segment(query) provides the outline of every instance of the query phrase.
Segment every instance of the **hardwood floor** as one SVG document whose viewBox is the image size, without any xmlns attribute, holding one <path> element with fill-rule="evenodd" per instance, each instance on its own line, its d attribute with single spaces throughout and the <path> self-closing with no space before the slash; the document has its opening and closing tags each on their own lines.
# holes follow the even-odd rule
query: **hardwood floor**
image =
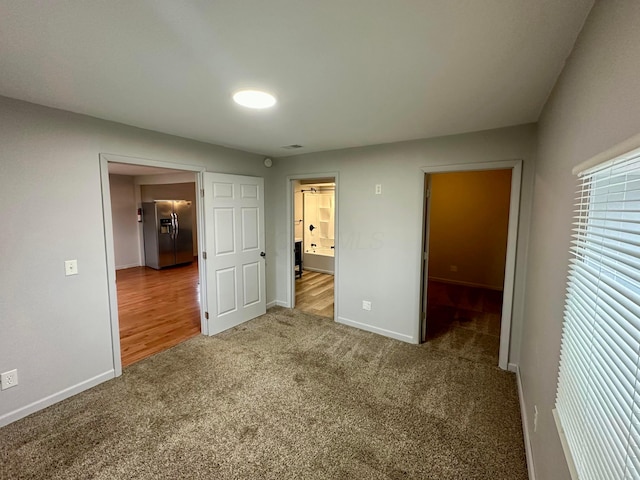
<svg viewBox="0 0 640 480">
<path fill-rule="evenodd" d="M 172 347 L 200 333 L 200 312 L 198 267 L 196 261 L 190 265 L 174 267 L 158 271 L 147 267 L 137 267 L 116 271 L 122 366 L 125 367 L 154 354 Z"/>
<path fill-rule="evenodd" d="M 333 318 L 334 312 L 334 276 L 332 275 L 309 271 L 304 270 L 302 278 L 296 279 L 296 301 L 295 308 L 298 310 L 326 317 Z"/>
</svg>

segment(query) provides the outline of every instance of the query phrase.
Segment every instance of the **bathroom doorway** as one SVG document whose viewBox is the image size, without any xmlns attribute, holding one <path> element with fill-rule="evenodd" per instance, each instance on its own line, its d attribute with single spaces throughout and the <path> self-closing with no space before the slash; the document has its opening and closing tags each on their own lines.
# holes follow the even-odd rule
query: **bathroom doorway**
<svg viewBox="0 0 640 480">
<path fill-rule="evenodd" d="M 291 307 L 304 312 L 334 319 L 335 303 L 336 253 L 337 248 L 336 221 L 336 177 L 291 178 L 291 207 L 292 216 L 290 224 L 292 228 L 291 242 L 293 246 Z"/>
</svg>

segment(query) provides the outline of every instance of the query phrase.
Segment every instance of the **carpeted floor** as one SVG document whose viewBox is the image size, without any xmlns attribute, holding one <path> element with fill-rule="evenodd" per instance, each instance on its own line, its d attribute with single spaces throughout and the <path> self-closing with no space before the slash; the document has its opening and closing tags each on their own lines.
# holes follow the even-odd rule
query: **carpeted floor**
<svg viewBox="0 0 640 480">
<path fill-rule="evenodd" d="M 502 292 L 483 288 L 473 287 L 430 281 L 428 287 L 428 302 L 427 325 L 428 341 L 432 347 L 442 350 L 473 361 L 495 366 L 498 365 L 500 338 L 502 301 Z"/>
<path fill-rule="evenodd" d="M 127 368 L 122 376 L 0 429 L 0 478 L 5 479 L 188 479 L 504 479 L 515 480 L 527 478 L 515 376 L 490 365 L 471 361 L 428 344 L 415 346 L 337 324 L 328 319 L 276 307 L 260 318 L 212 338 L 198 337 Z"/>
</svg>

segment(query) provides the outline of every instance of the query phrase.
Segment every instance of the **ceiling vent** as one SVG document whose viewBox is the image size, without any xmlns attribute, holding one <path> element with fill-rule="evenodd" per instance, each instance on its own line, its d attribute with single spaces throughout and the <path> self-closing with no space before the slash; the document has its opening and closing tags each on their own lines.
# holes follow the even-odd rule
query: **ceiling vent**
<svg viewBox="0 0 640 480">
<path fill-rule="evenodd" d="M 302 148 L 304 146 L 297 144 L 292 144 L 290 145 L 282 146 L 283 149 L 287 149 L 289 150 Z"/>
</svg>

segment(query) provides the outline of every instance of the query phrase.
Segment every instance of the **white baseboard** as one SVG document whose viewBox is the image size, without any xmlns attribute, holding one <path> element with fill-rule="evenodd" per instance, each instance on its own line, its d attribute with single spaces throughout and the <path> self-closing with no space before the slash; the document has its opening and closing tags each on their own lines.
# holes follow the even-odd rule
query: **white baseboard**
<svg viewBox="0 0 640 480">
<path fill-rule="evenodd" d="M 405 342 L 414 344 L 418 343 L 417 339 L 411 336 L 373 326 L 363 323 L 352 320 L 342 317 L 338 317 L 336 321 L 338 323 L 356 328 L 374 333 L 391 338 Z"/>
<path fill-rule="evenodd" d="M 266 308 L 268 309 L 273 307 L 275 306 L 279 306 L 283 307 L 288 308 L 288 304 L 285 302 L 277 300 L 274 300 L 266 304 Z"/>
<path fill-rule="evenodd" d="M 502 285 L 498 287 L 489 285 L 482 284 L 478 283 L 455 280 L 429 276 L 428 279 L 430 281 L 434 281 L 442 283 L 465 286 L 479 288 L 481 288 L 498 291 L 503 291 L 503 287 Z"/>
<path fill-rule="evenodd" d="M 327 274 L 334 275 L 334 271 L 326 270 L 314 267 L 312 267 L 304 266 L 303 273 L 304 276 L 304 271 L 309 271 Z"/>
<path fill-rule="evenodd" d="M 523 432 L 527 464 L 529 480 L 536 480 L 534 464 L 531 443 L 529 432 L 526 409 L 524 402 L 524 397 L 519 365 L 510 363 L 508 367 L 510 371 L 515 371 L 517 380 L 518 394 L 520 403 L 521 417 Z"/>
<path fill-rule="evenodd" d="M 118 265 L 114 268 L 117 270 L 127 269 L 130 268 L 142 266 L 138 263 L 134 263 L 132 264 L 120 265 L 119 267 Z"/>
<path fill-rule="evenodd" d="M 29 415 L 61 401 L 106 381 L 115 378 L 115 373 L 113 369 L 94 377 L 39 400 L 1 416 L 0 417 L 0 427 L 5 426 Z"/>
<path fill-rule="evenodd" d="M 508 363 L 507 368 L 508 371 L 518 374 L 518 365 L 514 363 Z"/>
</svg>

